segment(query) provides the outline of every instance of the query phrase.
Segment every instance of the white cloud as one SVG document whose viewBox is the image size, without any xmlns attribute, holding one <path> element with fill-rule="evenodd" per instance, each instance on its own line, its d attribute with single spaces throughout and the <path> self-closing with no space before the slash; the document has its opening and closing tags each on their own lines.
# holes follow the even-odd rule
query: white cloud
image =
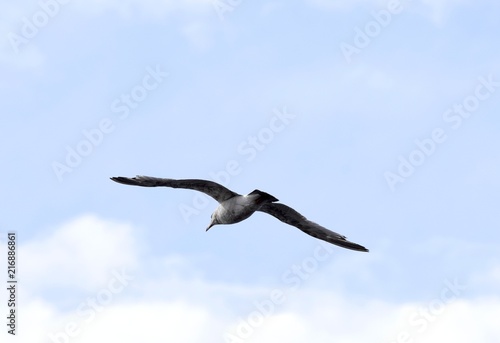
<svg viewBox="0 0 500 343">
<path fill-rule="evenodd" d="M 405 335 L 410 338 L 406 341 L 433 343 L 448 341 L 459 343 L 469 342 L 474 338 L 482 342 L 497 342 L 500 337 L 500 330 L 493 322 L 500 314 L 500 298 L 481 299 L 473 301 L 457 300 L 446 305 L 440 313 L 429 311 L 429 320 L 419 314 L 422 308 L 427 308 L 429 303 L 391 304 L 378 302 L 356 303 L 347 298 L 338 298 L 319 292 L 304 291 L 291 301 L 292 310 L 288 309 L 271 317 L 244 342 L 267 343 L 282 341 L 294 343 L 311 342 L 325 342 L 329 341 L 358 343 L 365 342 L 397 342 L 399 336 Z"/>
<path fill-rule="evenodd" d="M 139 255 L 133 227 L 87 215 L 60 225 L 50 236 L 22 245 L 23 283 L 31 289 L 31 295 L 25 295 L 18 309 L 23 316 L 15 342 L 65 342 L 71 338 L 70 342 L 109 341 L 134 342 L 141 340 L 156 342 L 172 341 L 186 343 L 201 343 L 224 342 L 224 335 L 232 334 L 234 338 L 243 335 L 247 338 L 233 342 L 260 343 L 283 341 L 292 343 L 333 341 L 342 343 L 381 342 L 395 342 L 399 335 L 407 335 L 415 341 L 434 343 L 451 340 L 456 343 L 469 342 L 473 339 L 482 342 L 497 342 L 500 337 L 500 330 L 495 319 L 500 318 L 500 296 L 466 299 L 460 290 L 442 292 L 452 288 L 446 281 L 434 297 L 416 302 L 395 303 L 376 299 L 356 299 L 341 291 L 315 287 L 321 283 L 304 280 L 296 290 L 291 290 L 290 285 L 285 285 L 280 289 L 285 295 L 280 303 L 270 303 L 270 289 L 205 280 L 184 256 L 174 255 L 138 261 Z M 124 292 L 116 292 L 111 300 L 100 296 L 105 294 L 108 268 L 117 268 L 124 265 L 154 266 L 154 273 L 143 273 L 126 287 Z M 86 311 L 54 305 L 49 296 L 37 294 L 49 283 L 53 285 L 63 284 L 78 292 L 83 282 L 87 287 L 104 287 L 97 291 L 90 291 L 80 299 Z M 498 281 L 498 266 L 485 274 L 482 281 Z M 88 298 L 97 299 L 97 307 L 90 307 Z M 313 271 L 330 275 L 330 268 Z M 331 261 L 333 266 L 340 267 L 342 261 Z M 350 270 L 357 270 L 358 266 L 350 264 Z M 15 341 L 9 336 L 6 342 Z"/>
<path fill-rule="evenodd" d="M 494 343 L 500 339 L 500 329 L 495 321 L 500 315 L 500 297 L 471 300 L 457 300 L 445 305 L 439 313 L 429 312 L 429 319 L 418 313 L 432 302 L 397 304 L 373 301 L 361 303 L 332 292 L 304 290 L 298 292 L 272 314 L 253 321 L 247 319 L 253 309 L 232 314 L 227 310 L 232 304 L 221 302 L 217 305 L 210 305 L 206 302 L 192 302 L 187 300 L 167 301 L 148 301 L 140 300 L 112 305 L 96 315 L 95 319 L 87 324 L 70 314 L 55 313 L 48 303 L 36 302 L 27 304 L 24 308 L 29 314 L 19 332 L 20 342 L 46 342 L 49 334 L 61 341 L 71 336 L 71 342 L 106 341 L 136 342 L 141 339 L 153 342 L 171 341 L 189 343 L 206 343 L 227 341 L 253 343 L 273 343 L 279 341 L 294 343 L 335 341 L 340 343 L 395 342 L 402 335 L 416 342 L 436 343 L 450 340 L 456 343 L 469 343 L 473 337 L 481 342 Z M 63 331 L 70 323 L 74 323 L 72 331 Z"/>
<path fill-rule="evenodd" d="M 132 269 L 137 265 L 138 243 L 132 235 L 132 228 L 128 225 L 104 220 L 91 215 L 85 215 L 63 224 L 52 232 L 46 237 L 26 243 L 21 245 L 21 263 L 23 271 L 23 280 L 29 284 L 36 285 L 36 289 L 55 286 L 62 287 L 74 287 L 87 290 L 104 285 L 110 278 L 112 270 L 126 268 Z"/>
<path fill-rule="evenodd" d="M 104 312 L 84 331 L 72 341 L 79 342 L 101 341 L 106 342 L 118 341 L 123 342 L 138 342 L 142 341 L 155 342 L 202 342 L 207 333 L 211 331 L 210 327 L 214 322 L 215 317 L 205 308 L 182 302 L 173 302 L 169 303 L 160 301 L 153 303 L 141 302 L 133 304 L 115 306 Z"/>
</svg>

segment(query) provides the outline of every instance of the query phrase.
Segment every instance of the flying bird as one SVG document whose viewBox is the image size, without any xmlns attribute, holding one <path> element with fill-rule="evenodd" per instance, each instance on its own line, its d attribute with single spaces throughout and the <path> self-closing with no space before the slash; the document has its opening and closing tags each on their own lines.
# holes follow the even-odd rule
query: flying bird
<svg viewBox="0 0 500 343">
<path fill-rule="evenodd" d="M 311 221 L 290 207 L 281 203 L 277 203 L 279 200 L 273 196 L 257 189 L 246 195 L 240 195 L 217 183 L 212 181 L 197 179 L 173 179 L 144 176 L 137 176 L 132 178 L 124 177 L 111 177 L 111 180 L 122 184 L 146 187 L 165 187 L 191 189 L 205 193 L 220 203 L 212 214 L 210 223 L 206 230 L 207 232 L 213 225 L 224 224 L 234 224 L 246 219 L 251 216 L 254 212 L 259 211 L 267 213 L 275 217 L 285 223 L 296 227 L 309 235 L 335 245 L 352 250 L 368 252 L 368 249 L 358 244 L 348 241 L 345 236 L 329 230 Z"/>
</svg>

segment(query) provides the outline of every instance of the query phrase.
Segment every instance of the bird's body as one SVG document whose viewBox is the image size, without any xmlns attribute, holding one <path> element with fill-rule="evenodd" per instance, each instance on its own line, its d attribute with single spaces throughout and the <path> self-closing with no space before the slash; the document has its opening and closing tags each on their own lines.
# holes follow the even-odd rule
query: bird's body
<svg viewBox="0 0 500 343">
<path fill-rule="evenodd" d="M 288 224 L 296 227 L 308 234 L 314 237 L 348 249 L 360 251 L 369 251 L 365 247 L 349 241 L 343 236 L 335 232 L 329 230 L 309 220 L 293 209 L 281 203 L 277 203 L 279 200 L 273 196 L 259 190 L 255 190 L 247 195 L 241 195 L 232 191 L 221 185 L 211 181 L 195 179 L 188 179 L 180 180 L 142 176 L 138 176 L 134 178 L 120 177 L 111 177 L 112 180 L 119 183 L 147 187 L 156 187 L 160 186 L 198 190 L 207 194 L 219 202 L 219 205 L 212 214 L 210 224 L 206 230 L 208 231 L 212 226 L 220 224 L 234 224 L 246 219 L 257 211 L 265 212 Z"/>
<path fill-rule="evenodd" d="M 253 192 L 247 195 L 237 195 L 220 203 L 212 215 L 212 221 L 210 226 L 218 224 L 234 224 L 246 219 L 254 213 L 265 203 L 275 202 L 279 200 L 266 193 L 256 190 L 253 191 Z"/>
<path fill-rule="evenodd" d="M 256 210 L 255 202 L 258 195 L 245 196 L 236 196 L 221 203 L 219 205 L 216 209 L 212 215 L 218 224 L 232 224 L 237 223 L 246 219 L 252 215 Z"/>
</svg>

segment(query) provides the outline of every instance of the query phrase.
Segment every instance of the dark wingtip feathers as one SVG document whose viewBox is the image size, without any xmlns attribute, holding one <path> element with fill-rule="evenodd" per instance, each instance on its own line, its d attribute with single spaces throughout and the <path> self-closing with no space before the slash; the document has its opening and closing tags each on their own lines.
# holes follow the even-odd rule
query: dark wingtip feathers
<svg viewBox="0 0 500 343">
<path fill-rule="evenodd" d="M 348 240 L 343 236 L 339 237 L 341 238 L 335 237 L 331 237 L 329 236 L 325 237 L 315 236 L 315 237 L 344 248 L 356 251 L 365 252 L 369 252 L 369 250 L 363 246 Z"/>
<path fill-rule="evenodd" d="M 124 177 L 110 177 L 111 180 L 117 182 L 117 183 L 126 184 L 134 184 L 131 181 L 132 179 Z"/>
<path fill-rule="evenodd" d="M 149 181 L 146 177 L 138 176 L 133 178 L 123 177 L 112 177 L 110 178 L 111 180 L 121 184 L 130 185 L 149 187 L 154 186 L 154 182 L 147 182 Z"/>
</svg>

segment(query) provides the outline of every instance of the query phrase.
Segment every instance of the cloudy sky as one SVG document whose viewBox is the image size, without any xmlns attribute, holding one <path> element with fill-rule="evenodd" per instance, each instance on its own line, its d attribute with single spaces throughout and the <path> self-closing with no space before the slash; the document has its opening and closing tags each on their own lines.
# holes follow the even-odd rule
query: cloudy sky
<svg viewBox="0 0 500 343">
<path fill-rule="evenodd" d="M 499 125 L 500 85 L 499 5 L 490 1 L 416 0 L 329 0 L 266 1 L 206 0 L 121 1 L 109 0 L 50 0 L 14 2 L 1 0 L 0 5 L 0 68 L 1 76 L 0 159 L 0 241 L 2 342 L 179 342 L 183 343 L 270 342 L 402 343 L 407 342 L 500 342 L 500 252 L 500 151 Z M 217 202 L 188 190 L 129 187 L 110 182 L 110 176 L 133 176 L 137 174 L 174 178 L 204 178 L 221 182 L 240 193 L 263 189 L 313 220 L 370 249 L 369 253 L 352 252 L 317 240 L 261 212 L 239 224 L 205 229 Z M 16 338 L 7 333 L 7 232 L 16 232 L 17 249 Z"/>
</svg>

